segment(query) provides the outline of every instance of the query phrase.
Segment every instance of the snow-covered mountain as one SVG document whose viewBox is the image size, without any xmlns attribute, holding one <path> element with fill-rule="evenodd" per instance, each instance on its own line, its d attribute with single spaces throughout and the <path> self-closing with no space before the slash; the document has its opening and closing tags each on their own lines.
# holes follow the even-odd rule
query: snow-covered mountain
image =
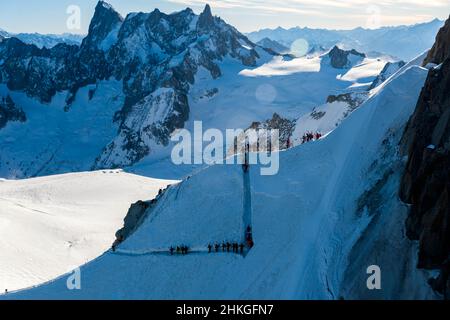
<svg viewBox="0 0 450 320">
<path fill-rule="evenodd" d="M 95 258 L 110 247 L 114 239 L 114 233 L 120 228 L 124 215 L 131 203 L 141 199 L 153 199 L 157 194 L 159 189 L 175 181 L 158 180 L 132 175 L 116 170 L 76 173 L 20 180 L 0 180 L 0 232 L 2 236 L 0 240 L 1 261 L 0 266 L 0 291 L 21 289 L 43 283 Z"/>
<path fill-rule="evenodd" d="M 0 43 L 0 95 L 5 98 L 9 96 L 15 106 L 25 113 L 26 122 L 9 120 L 0 132 L 0 175 L 4 177 L 26 177 L 93 169 L 127 167 L 141 174 L 177 178 L 193 170 L 175 167 L 170 160 L 171 143 L 170 136 L 178 128 L 192 129 L 194 120 L 202 120 L 205 128 L 248 128 L 254 121 L 267 121 L 276 113 L 285 118 L 294 120 L 324 104 L 330 96 L 365 90 L 390 60 L 385 58 L 368 58 L 356 51 L 335 49 L 319 56 L 298 58 L 285 57 L 256 45 L 218 17 L 214 17 L 208 5 L 199 16 L 189 9 L 171 14 L 165 14 L 157 10 L 150 13 L 132 13 L 123 18 L 107 3 L 100 1 L 97 5 L 87 36 L 80 46 L 59 44 L 49 50 L 26 44 L 15 38 L 8 38 Z"/>
<path fill-rule="evenodd" d="M 287 47 L 281 44 L 276 41 L 272 40 L 268 38 L 264 38 L 255 43 L 262 47 L 270 49 L 278 53 L 282 54 L 286 54 L 290 52 L 290 48 Z"/>
<path fill-rule="evenodd" d="M 66 290 L 67 275 L 42 286 L 5 297 L 24 298 L 180 299 L 249 298 L 268 299 L 336 299 L 377 298 L 390 299 L 437 298 L 427 283 L 427 273 L 416 268 L 416 245 L 407 239 L 402 231 L 408 208 L 398 200 L 397 192 L 404 162 L 396 150 L 409 117 L 413 112 L 428 71 L 421 67 L 424 55 L 402 68 L 384 83 L 370 93 L 370 97 L 332 132 L 318 141 L 301 145 L 280 153 L 280 173 L 273 176 L 260 176 L 258 166 L 252 166 L 247 173 L 239 166 L 213 166 L 168 189 L 145 213 L 142 224 L 119 245 L 81 268 L 84 285 L 82 290 Z M 244 241 L 249 224 L 252 228 L 253 247 L 244 249 L 243 254 L 222 251 L 208 253 L 207 244 Z M 372 265 L 379 265 L 383 273 L 383 290 L 368 290 L 366 269 Z M 189 255 L 169 254 L 169 247 L 183 244 L 192 248 Z"/>
<path fill-rule="evenodd" d="M 4 30 L 0 29 L 0 39 L 14 37 L 19 39 L 23 42 L 27 44 L 31 44 L 35 45 L 39 48 L 52 48 L 58 44 L 63 43 L 71 45 L 80 45 L 85 35 L 72 34 L 68 33 L 60 34 L 50 34 L 28 33 L 10 33 Z"/>
<path fill-rule="evenodd" d="M 289 29 L 285 29 L 280 27 L 276 29 L 265 29 L 247 34 L 249 39 L 256 42 L 266 38 L 276 41 L 289 48 L 293 42 L 299 39 L 306 40 L 310 47 L 321 46 L 328 48 L 338 45 L 345 49 L 355 49 L 359 51 L 368 53 L 374 51 L 394 56 L 403 60 L 408 61 L 427 50 L 433 45 L 435 37 L 439 29 L 443 25 L 443 21 L 436 19 L 426 23 L 422 23 L 408 26 L 388 27 L 384 27 L 377 29 L 369 29 L 359 28 L 351 30 L 335 30 L 302 28 L 298 27 Z"/>
<path fill-rule="evenodd" d="M 27 33 L 20 33 L 16 34 L 9 34 L 9 36 L 15 37 L 28 44 L 33 44 L 40 48 L 52 48 L 60 43 L 64 43 L 70 45 L 80 45 L 82 41 L 85 36 L 84 35 L 72 34 L 68 33 L 62 34 L 49 34 Z"/>
</svg>

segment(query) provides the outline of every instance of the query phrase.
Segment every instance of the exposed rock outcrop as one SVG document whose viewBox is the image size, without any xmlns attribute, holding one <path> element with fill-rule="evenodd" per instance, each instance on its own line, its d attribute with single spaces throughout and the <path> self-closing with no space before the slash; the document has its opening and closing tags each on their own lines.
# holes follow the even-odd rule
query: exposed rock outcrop
<svg viewBox="0 0 450 320">
<path fill-rule="evenodd" d="M 443 62 L 446 58 L 450 56 L 450 17 L 438 33 L 435 44 L 429 52 L 423 64 L 425 66 L 430 63 L 438 64 Z"/>
<path fill-rule="evenodd" d="M 295 120 L 291 120 L 286 118 L 281 117 L 278 113 L 274 113 L 271 119 L 269 119 L 263 122 L 253 122 L 249 128 L 244 132 L 248 134 L 251 129 L 255 131 L 258 135 L 258 141 L 252 141 L 251 136 L 249 137 L 250 147 L 251 152 L 263 151 L 267 151 L 269 148 L 274 151 L 275 146 L 271 145 L 269 140 L 273 138 L 269 136 L 270 130 L 278 130 L 279 138 L 279 148 L 284 149 L 287 147 L 288 141 L 291 138 L 295 128 Z M 237 153 L 245 153 L 245 144 L 244 142 L 245 136 L 244 134 L 237 137 Z M 264 139 L 268 139 L 266 145 L 260 144 Z M 267 135 L 259 130 L 267 130 Z M 232 155 L 232 152 L 227 153 Z"/>
<path fill-rule="evenodd" d="M 450 40 L 449 34 L 450 24 L 447 20 L 445 27 L 439 32 L 435 46 L 426 63 L 443 64 L 439 67 L 431 69 L 420 97 L 415 111 L 408 124 L 403 137 L 401 145 L 403 153 L 408 155 L 407 167 L 402 180 L 400 194 L 401 199 L 407 203 L 411 204 L 411 210 L 406 223 L 408 237 L 415 240 L 419 240 L 420 246 L 418 267 L 429 269 L 442 269 L 441 275 L 437 279 L 430 282 L 436 290 L 450 297 L 449 261 L 450 255 L 450 114 L 450 55 L 448 51 Z"/>
<path fill-rule="evenodd" d="M 6 124 L 10 121 L 26 122 L 26 116 L 24 112 L 20 107 L 16 106 L 14 102 L 9 95 L 5 97 L 0 97 L 0 129 L 1 129 L 6 126 Z"/>
<path fill-rule="evenodd" d="M 357 108 L 365 101 L 366 101 L 368 94 L 365 92 L 349 92 L 351 93 L 347 93 L 336 95 L 331 95 L 327 97 L 327 103 L 340 102 L 344 102 L 348 104 L 350 108 L 349 112 L 350 111 L 352 111 Z"/>
<path fill-rule="evenodd" d="M 333 68 L 340 69 L 351 67 L 352 63 L 352 59 L 351 58 L 353 57 L 357 59 L 363 59 L 367 56 L 366 55 L 355 50 L 343 50 L 339 48 L 335 45 L 327 55 L 330 59 L 330 63 Z"/>
<path fill-rule="evenodd" d="M 124 219 L 124 225 L 121 229 L 116 232 L 116 239 L 112 246 L 116 246 L 122 242 L 126 239 L 139 227 L 142 222 L 145 215 L 146 210 L 150 207 L 150 202 L 139 201 L 131 205 L 125 218 Z"/>
</svg>

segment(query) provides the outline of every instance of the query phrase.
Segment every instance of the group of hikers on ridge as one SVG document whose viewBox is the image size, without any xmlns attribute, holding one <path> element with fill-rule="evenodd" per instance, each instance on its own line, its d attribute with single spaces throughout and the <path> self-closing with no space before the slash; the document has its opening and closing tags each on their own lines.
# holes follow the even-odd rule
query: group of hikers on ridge
<svg viewBox="0 0 450 320">
<path fill-rule="evenodd" d="M 232 243 L 228 242 L 224 242 L 221 244 L 217 243 L 213 245 L 212 244 L 208 244 L 207 249 L 208 247 L 208 253 L 217 252 L 221 251 L 224 252 L 229 252 L 232 250 L 233 253 L 243 253 L 245 245 L 241 243 L 241 244 L 235 243 L 237 242 Z M 170 255 L 178 254 L 185 255 L 189 253 L 189 249 L 191 249 L 187 246 L 179 246 L 175 247 L 171 246 L 169 250 Z"/>
<path fill-rule="evenodd" d="M 180 245 L 182 246 L 177 246 L 175 249 L 172 245 L 169 249 L 170 254 L 173 255 L 174 253 L 184 255 L 188 254 L 189 250 L 189 247 L 184 245 Z"/>
<path fill-rule="evenodd" d="M 220 243 L 211 244 L 211 243 L 207 245 L 208 253 L 228 252 L 239 253 L 244 253 L 244 250 L 247 246 L 249 249 L 253 247 L 253 243 L 252 230 L 249 225 L 246 229 L 245 236 L 246 244 L 242 243 L 225 241 L 220 244 Z M 178 254 L 185 255 L 190 252 L 190 248 L 185 245 L 175 247 L 171 246 L 169 250 L 170 255 Z"/>
<path fill-rule="evenodd" d="M 208 253 L 217 252 L 215 253 L 222 252 L 229 252 L 232 250 L 233 253 L 241 253 L 241 255 L 244 251 L 245 245 L 242 243 L 238 244 L 237 242 L 229 243 L 231 242 L 223 242 L 222 244 L 216 243 L 214 245 L 210 244 L 209 243 L 207 247 L 208 249 Z"/>
<path fill-rule="evenodd" d="M 319 132 L 315 132 L 315 133 L 309 131 L 305 133 L 304 134 L 301 140 L 302 144 L 322 138 L 323 134 Z M 248 171 L 249 164 L 248 159 L 250 151 L 250 146 L 248 142 L 246 142 L 244 156 L 244 162 L 243 164 L 244 172 Z M 286 141 L 285 145 L 286 149 L 289 149 L 294 146 L 293 139 L 292 141 L 291 136 L 289 136 Z M 272 149 L 270 145 L 267 150 L 272 152 Z M 257 148 L 259 151 L 259 142 L 258 140 Z"/>
<path fill-rule="evenodd" d="M 322 136 L 323 135 L 319 132 L 311 133 L 313 132 L 307 132 L 303 135 L 302 140 L 302 144 L 315 140 L 319 140 Z"/>
</svg>

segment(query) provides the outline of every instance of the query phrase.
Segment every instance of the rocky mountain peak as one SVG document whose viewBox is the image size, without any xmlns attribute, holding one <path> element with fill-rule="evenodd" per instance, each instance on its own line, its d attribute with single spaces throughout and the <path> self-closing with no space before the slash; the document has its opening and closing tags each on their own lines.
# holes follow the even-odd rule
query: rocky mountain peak
<svg viewBox="0 0 450 320">
<path fill-rule="evenodd" d="M 89 27 L 88 36 L 83 40 L 82 47 L 97 45 L 97 46 L 115 29 L 123 22 L 123 17 L 109 4 L 103 1 L 99 1 L 96 6 L 94 14 Z"/>
<path fill-rule="evenodd" d="M 345 68 L 350 66 L 351 64 L 350 56 L 353 56 L 357 58 L 364 58 L 367 56 L 366 55 L 355 50 L 354 49 L 350 50 L 346 50 L 340 49 L 338 46 L 334 46 L 330 51 L 328 54 L 329 59 L 330 57 L 331 66 L 334 68 L 340 69 Z"/>
<path fill-rule="evenodd" d="M 212 14 L 211 8 L 208 3 L 206 5 L 203 11 L 200 15 L 198 21 L 198 27 L 201 29 L 207 29 L 214 25 L 214 18 Z"/>
<path fill-rule="evenodd" d="M 429 52 L 424 62 L 424 66 L 430 63 L 439 64 L 444 61 L 446 57 L 450 56 L 450 16 L 444 26 L 440 30 L 437 35 L 435 44 Z"/>
</svg>

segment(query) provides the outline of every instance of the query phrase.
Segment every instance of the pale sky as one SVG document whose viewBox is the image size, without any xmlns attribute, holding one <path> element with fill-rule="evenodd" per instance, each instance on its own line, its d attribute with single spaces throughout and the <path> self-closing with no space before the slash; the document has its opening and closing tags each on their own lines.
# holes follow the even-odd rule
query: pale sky
<svg viewBox="0 0 450 320">
<path fill-rule="evenodd" d="M 450 13 L 450 0 L 296 0 L 212 0 L 208 1 L 196 0 L 111 0 L 109 1 L 124 17 L 127 13 L 138 11 L 149 12 L 157 8 L 164 12 L 169 13 L 181 10 L 189 6 L 196 12 L 200 12 L 206 3 L 210 4 L 213 10 L 213 14 L 220 16 L 243 32 L 248 32 L 264 28 L 275 28 L 279 26 L 286 28 L 298 26 L 303 27 L 337 29 L 348 29 L 361 26 L 371 28 L 389 25 L 411 24 L 429 21 L 435 18 L 443 20 L 447 19 Z M 75 33 L 86 33 L 96 4 L 98 0 L 0 0 L 0 28 L 14 33 L 23 32 L 56 33 L 70 32 Z M 66 24 L 69 17 L 67 11 L 71 5 L 79 6 L 80 10 L 80 29 L 69 29 Z"/>
</svg>

